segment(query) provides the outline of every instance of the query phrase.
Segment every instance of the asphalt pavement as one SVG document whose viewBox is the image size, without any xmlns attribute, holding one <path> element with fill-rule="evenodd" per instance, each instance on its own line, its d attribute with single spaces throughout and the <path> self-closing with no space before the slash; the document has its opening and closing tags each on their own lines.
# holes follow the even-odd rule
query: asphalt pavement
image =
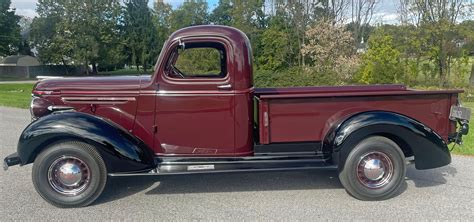
<svg viewBox="0 0 474 222">
<path fill-rule="evenodd" d="M 15 166 L 6 171 L 0 170 L 0 221 L 34 220 L 39 221 L 79 221 L 128 220 L 136 221 L 163 220 L 217 220 L 234 221 L 239 220 L 262 221 L 275 220 L 280 221 L 297 220 L 310 221 L 327 219 L 340 220 L 458 220 L 474 221 L 474 157 L 453 156 L 453 162 L 449 165 L 438 169 L 418 171 L 412 165 L 408 167 L 407 177 L 399 195 L 386 201 L 370 202 L 356 200 L 347 194 L 340 183 L 335 171 L 314 171 L 255 173 L 243 173 L 204 175 L 172 176 L 158 178 L 146 177 L 113 178 L 109 180 L 104 192 L 94 204 L 88 207 L 75 209 L 62 209 L 54 207 L 45 202 L 36 192 L 31 181 L 31 165 L 21 167 Z M 0 156 L 2 160 L 5 156 L 16 151 L 17 140 L 22 130 L 30 122 L 29 111 L 21 109 L 0 107 Z"/>
</svg>

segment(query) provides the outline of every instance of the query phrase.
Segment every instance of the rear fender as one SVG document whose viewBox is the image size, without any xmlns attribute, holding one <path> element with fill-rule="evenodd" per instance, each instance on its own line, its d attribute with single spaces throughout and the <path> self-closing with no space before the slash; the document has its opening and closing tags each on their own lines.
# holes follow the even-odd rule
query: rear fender
<svg viewBox="0 0 474 222">
<path fill-rule="evenodd" d="M 36 157 L 40 152 L 51 144 L 67 140 L 79 140 L 91 144 L 96 148 L 103 158 L 109 173 L 128 172 L 144 171 L 155 168 L 154 155 L 150 148 L 140 140 L 118 125 L 108 120 L 84 113 L 69 111 L 63 112 L 56 112 L 46 116 L 42 117 L 28 125 L 21 135 L 18 144 L 17 151 L 22 165 L 33 162 Z"/>
<path fill-rule="evenodd" d="M 445 141 L 434 131 L 425 125 L 411 118 L 395 113 L 379 111 L 361 113 L 350 117 L 329 131 L 326 136 L 323 143 L 323 151 L 332 153 L 335 162 L 341 165 L 345 162 L 345 158 L 352 149 L 362 140 L 370 136 L 377 135 L 388 137 L 399 145 L 407 157 L 413 155 L 415 158 L 415 165 L 417 169 L 429 169 L 444 166 L 451 162 L 451 158 L 449 150 Z"/>
</svg>

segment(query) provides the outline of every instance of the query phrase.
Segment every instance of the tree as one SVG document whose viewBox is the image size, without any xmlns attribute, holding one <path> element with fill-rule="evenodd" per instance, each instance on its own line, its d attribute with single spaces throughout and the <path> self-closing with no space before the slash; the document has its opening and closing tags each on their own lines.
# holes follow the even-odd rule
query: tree
<svg viewBox="0 0 474 222">
<path fill-rule="evenodd" d="M 429 63 L 426 59 L 426 51 L 428 51 L 430 47 L 426 33 L 422 30 L 413 25 L 407 24 L 403 24 L 399 25 L 383 25 L 376 28 L 376 33 L 383 33 L 390 36 L 392 39 L 392 45 L 400 54 L 400 63 L 404 65 L 402 67 L 403 73 L 403 79 L 399 80 L 408 85 L 412 85 L 417 83 L 417 78 L 424 76 L 427 81 L 422 82 L 424 85 L 428 85 L 432 84 L 432 67 L 425 65 Z"/>
<path fill-rule="evenodd" d="M 257 61 L 259 65 L 259 68 L 266 70 L 276 70 L 281 69 L 288 66 L 288 36 L 286 32 L 279 30 L 278 25 L 272 25 L 264 31 L 261 37 L 261 54 L 257 57 Z"/>
<path fill-rule="evenodd" d="M 291 28 L 292 26 L 292 31 L 296 37 L 299 46 L 303 47 L 306 43 L 307 30 L 311 23 L 314 19 L 315 8 L 317 1 L 312 0 L 308 0 L 298 1 L 291 0 L 283 3 L 279 6 L 283 11 L 287 13 L 287 15 L 289 22 Z M 299 50 L 298 58 L 298 62 L 300 66 L 305 66 L 306 59 L 305 56 L 308 55 L 301 50 Z"/>
<path fill-rule="evenodd" d="M 33 51 L 32 53 L 31 48 L 27 40 L 22 40 L 18 47 L 18 54 L 23 55 L 25 55 L 34 56 Z"/>
<path fill-rule="evenodd" d="M 163 2 L 163 0 L 159 0 L 154 3 L 154 11 L 153 13 L 154 23 L 156 27 L 158 34 L 158 48 L 161 49 L 164 43 L 167 39 L 170 34 L 171 24 L 171 20 L 170 22 L 171 17 L 172 9 L 171 5 Z"/>
<path fill-rule="evenodd" d="M 84 0 L 80 1 L 60 1 L 64 3 L 66 15 L 60 24 L 59 28 L 65 31 L 67 36 L 69 36 L 69 41 L 74 45 L 73 58 L 77 61 L 92 66 L 92 73 L 98 73 L 97 65 L 111 61 L 107 56 L 113 54 L 109 52 L 112 50 L 120 51 L 115 48 L 121 46 L 119 42 L 119 19 L 121 11 L 119 0 L 101 0 L 99 5 L 95 0 Z"/>
<path fill-rule="evenodd" d="M 346 20 L 345 16 L 347 12 L 350 1 L 348 0 L 320 0 L 315 9 L 315 16 L 318 20 L 320 19 L 328 21 L 333 21 L 333 23 L 343 23 L 345 19 Z"/>
<path fill-rule="evenodd" d="M 351 78 L 354 71 L 357 66 L 357 57 L 352 54 L 353 50 L 353 39 L 351 33 L 345 29 L 342 25 L 336 25 L 331 21 L 319 21 L 309 28 L 306 32 L 307 43 L 302 48 L 302 53 L 310 59 L 309 68 L 319 78 L 323 80 L 324 78 L 327 83 L 342 83 L 350 81 Z"/>
<path fill-rule="evenodd" d="M 2 0 L 0 3 L 0 55 L 3 56 L 10 55 L 16 53 L 18 49 L 18 45 L 19 45 L 21 41 L 20 30 L 19 22 L 20 18 L 19 16 L 15 15 L 15 10 L 10 8 L 11 0 Z"/>
<path fill-rule="evenodd" d="M 219 0 L 218 4 L 214 9 L 209 17 L 209 21 L 214 24 L 223 25 L 232 25 L 233 20 L 232 16 L 232 12 L 233 8 L 231 2 L 231 0 Z"/>
<path fill-rule="evenodd" d="M 99 5 L 97 0 L 83 0 L 73 1 L 51 0 L 39 0 L 37 11 L 39 16 L 35 18 L 32 24 L 32 34 L 35 44 L 39 50 L 40 58 L 44 61 L 55 63 L 61 60 L 65 65 L 68 61 L 87 66 L 92 65 L 92 72 L 97 72 L 97 65 L 101 64 L 105 64 L 116 59 L 107 57 L 116 54 L 111 52 L 121 47 L 119 39 L 120 30 L 119 26 L 120 8 L 119 0 L 100 0 Z"/>
<path fill-rule="evenodd" d="M 457 26 L 458 34 L 459 32 L 459 37 L 457 37 L 464 40 L 464 41 L 462 45 L 462 50 L 466 51 L 468 53 L 474 54 L 474 20 L 465 20 Z"/>
<path fill-rule="evenodd" d="M 374 14 L 376 5 L 378 4 L 379 0 L 350 0 L 350 11 L 351 25 L 353 36 L 355 42 L 353 43 L 357 44 L 360 42 L 362 37 L 366 37 L 366 33 L 370 27 L 370 23 Z"/>
<path fill-rule="evenodd" d="M 474 85 L 474 63 L 472 63 L 470 76 L 469 81 L 469 83 L 471 86 Z"/>
<path fill-rule="evenodd" d="M 427 52 L 427 54 L 436 65 L 439 79 L 439 87 L 447 87 L 449 83 L 448 78 L 450 74 L 450 68 L 453 55 L 452 53 L 454 36 L 457 20 L 469 8 L 469 3 L 464 0 L 447 0 L 441 1 L 419 0 L 402 0 L 401 2 L 403 11 L 401 10 L 405 18 L 404 21 L 414 21 L 416 26 L 420 28 L 429 36 L 428 41 L 431 47 Z"/>
<path fill-rule="evenodd" d="M 170 19 L 171 21 L 171 31 L 175 31 L 181 28 L 198 25 L 208 24 L 208 16 L 207 12 L 208 8 L 207 2 L 203 0 L 187 0 L 179 7 L 175 10 L 172 11 Z"/>
<path fill-rule="evenodd" d="M 18 23 L 20 27 L 21 34 L 28 34 L 30 32 L 31 24 L 33 20 L 32 18 L 24 16 L 20 16 L 20 19 Z"/>
<path fill-rule="evenodd" d="M 362 57 L 362 66 L 358 78 L 359 82 L 367 84 L 373 84 L 392 83 L 399 82 L 403 72 L 400 61 L 400 53 L 394 46 L 392 37 L 380 30 L 369 37 L 369 49 Z"/>
<path fill-rule="evenodd" d="M 35 17 L 31 25 L 31 39 L 38 52 L 40 60 L 45 64 L 52 63 L 62 63 L 65 67 L 68 63 L 68 61 L 72 56 L 73 46 L 66 41 L 62 35 L 64 30 L 59 30 L 58 25 L 62 20 L 64 8 L 52 1 L 44 0 L 39 0 L 37 9 L 38 17 Z"/>
<path fill-rule="evenodd" d="M 151 59 L 154 59 L 159 49 L 158 46 L 158 32 L 153 21 L 153 16 L 151 11 L 148 7 L 148 0 L 132 0 L 127 2 L 125 6 L 124 27 L 127 46 L 130 52 L 130 59 L 133 65 L 136 65 L 138 71 L 141 64 L 145 73 L 147 68 L 152 63 Z"/>
<path fill-rule="evenodd" d="M 262 0 L 249 0 L 245 1 L 241 0 L 232 0 L 232 10 L 231 14 L 232 18 L 232 22 L 231 25 L 241 30 L 252 38 L 253 34 L 259 29 L 264 28 L 266 25 L 265 16 L 263 11 L 264 1 Z"/>
<path fill-rule="evenodd" d="M 463 43 L 461 47 L 462 51 L 466 54 L 474 54 L 474 21 L 472 20 L 466 20 L 457 26 L 460 37 L 458 38 L 462 39 Z M 472 63 L 470 75 L 469 82 L 473 87 L 474 85 L 474 63 L 470 62 Z"/>
<path fill-rule="evenodd" d="M 18 46 L 18 53 L 21 55 L 27 55 L 34 56 L 33 52 L 31 51 L 30 40 L 29 42 L 30 36 L 30 30 L 33 19 L 28 17 L 22 16 L 21 15 L 19 22 L 21 37 L 21 41 Z"/>
<path fill-rule="evenodd" d="M 234 0 L 231 2 L 232 8 L 231 15 L 232 19 L 231 26 L 235 27 L 239 29 L 245 33 L 249 37 L 252 47 L 254 56 L 257 58 L 261 55 L 261 48 L 259 48 L 261 39 L 261 34 L 263 33 L 263 29 L 267 27 L 264 10 L 264 0 Z"/>
</svg>

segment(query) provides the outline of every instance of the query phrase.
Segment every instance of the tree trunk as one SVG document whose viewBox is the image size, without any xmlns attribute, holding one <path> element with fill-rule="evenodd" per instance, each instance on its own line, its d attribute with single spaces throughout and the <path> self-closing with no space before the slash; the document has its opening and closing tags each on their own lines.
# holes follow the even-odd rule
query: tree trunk
<svg viewBox="0 0 474 222">
<path fill-rule="evenodd" d="M 84 65 L 86 70 L 86 75 L 89 75 L 90 74 L 89 71 L 88 61 L 86 61 Z"/>
<path fill-rule="evenodd" d="M 438 65 L 439 63 L 439 68 L 438 66 L 439 71 L 440 81 L 439 86 L 441 87 L 445 87 L 446 85 L 446 76 L 445 63 L 444 59 L 440 58 L 439 57 Z"/>
<path fill-rule="evenodd" d="M 63 66 L 64 68 L 67 76 L 68 75 L 69 75 L 67 64 L 65 60 L 64 59 L 63 57 L 62 59 Z"/>
<path fill-rule="evenodd" d="M 446 67 L 447 63 L 446 58 L 446 53 L 444 47 L 443 40 L 440 40 L 440 50 L 438 58 L 438 63 L 440 82 L 439 86 L 442 87 L 446 87 L 447 85 L 447 81 L 446 77 L 447 72 Z"/>
<path fill-rule="evenodd" d="M 305 37 L 306 33 L 304 28 L 302 31 L 302 38 L 300 48 L 305 44 Z M 305 55 L 302 53 L 301 52 L 301 57 L 302 67 L 305 67 L 306 66 L 305 59 Z"/>
<path fill-rule="evenodd" d="M 471 71 L 469 83 L 470 87 L 473 87 L 474 85 L 474 62 L 471 67 Z"/>
<path fill-rule="evenodd" d="M 452 78 L 451 76 L 452 72 L 451 74 L 452 68 L 451 70 L 452 64 L 452 57 L 453 56 L 449 55 L 447 61 L 447 81 L 448 85 L 450 84 L 449 80 Z"/>
<path fill-rule="evenodd" d="M 92 72 L 93 74 L 97 74 L 98 73 L 97 66 L 97 65 L 94 61 L 92 64 Z"/>
<path fill-rule="evenodd" d="M 356 23 L 354 23 L 352 24 L 353 28 L 353 36 L 354 40 L 353 38 L 354 44 L 356 46 L 358 46 L 360 42 L 358 41 L 360 29 L 360 24 Z M 366 41 L 368 41 L 367 39 Z"/>
</svg>

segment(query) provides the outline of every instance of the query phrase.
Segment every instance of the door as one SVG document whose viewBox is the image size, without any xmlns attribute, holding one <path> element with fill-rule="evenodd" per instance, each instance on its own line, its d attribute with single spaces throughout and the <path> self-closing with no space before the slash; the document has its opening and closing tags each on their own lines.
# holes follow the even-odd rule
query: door
<svg viewBox="0 0 474 222">
<path fill-rule="evenodd" d="M 227 48 L 225 42 L 193 39 L 181 39 L 175 44 L 171 44 L 167 61 L 158 83 L 158 90 L 156 101 L 155 124 L 157 128 L 155 146 L 161 146 L 162 155 L 190 155 L 203 156 L 232 155 L 234 151 L 234 113 L 235 95 L 232 91 L 232 76 L 228 69 Z"/>
</svg>

